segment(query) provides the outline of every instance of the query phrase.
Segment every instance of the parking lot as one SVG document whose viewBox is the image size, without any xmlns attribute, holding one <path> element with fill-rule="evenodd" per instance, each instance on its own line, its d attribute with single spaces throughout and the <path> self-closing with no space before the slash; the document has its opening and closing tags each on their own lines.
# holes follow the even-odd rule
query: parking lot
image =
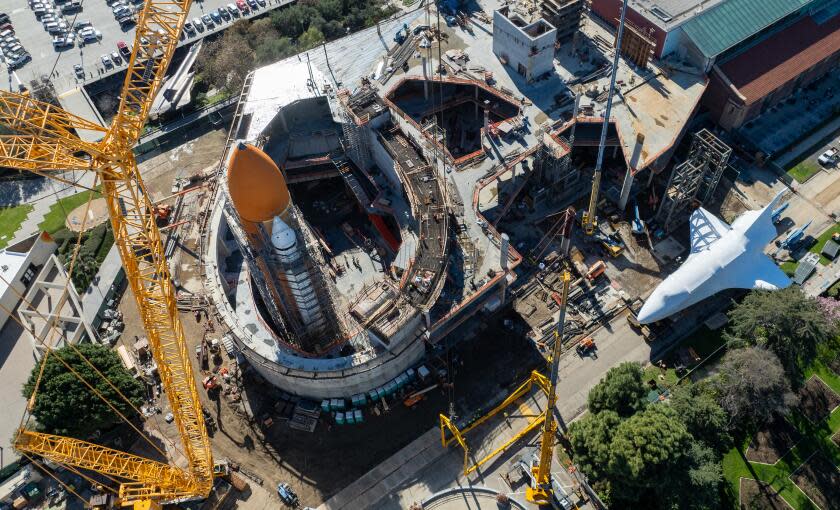
<svg viewBox="0 0 840 510">
<path fill-rule="evenodd" d="M 30 7 L 28 0 L 2 0 L 0 10 L 10 16 L 16 35 L 22 45 L 33 59 L 15 71 L 8 70 L 8 82 L 1 86 L 10 90 L 17 91 L 20 84 L 28 85 L 33 80 L 42 76 L 49 76 L 54 69 L 52 78 L 56 91 L 60 94 L 82 83 L 108 76 L 125 68 L 126 62 L 106 68 L 101 59 L 102 55 L 108 55 L 118 50 L 117 45 L 120 40 L 132 46 L 134 37 L 134 25 L 121 27 L 106 0 L 83 0 L 81 10 L 63 17 L 68 27 L 79 21 L 89 21 L 95 30 L 101 31 L 101 40 L 80 46 L 77 41 L 72 47 L 56 50 L 53 46 L 53 36 L 47 32 Z M 228 20 L 222 19 L 222 23 L 186 38 L 178 44 L 186 44 L 230 26 L 234 20 L 257 16 L 275 8 L 292 3 L 296 0 L 260 0 L 256 9 L 249 9 L 249 13 Z M 202 16 L 237 0 L 206 0 L 192 3 L 188 20 Z M 86 76 L 82 79 L 75 77 L 74 68 L 75 64 L 81 65 Z M 138 8 L 142 6 L 141 2 L 136 4 Z M 41 0 L 46 4 L 50 0 Z"/>
</svg>

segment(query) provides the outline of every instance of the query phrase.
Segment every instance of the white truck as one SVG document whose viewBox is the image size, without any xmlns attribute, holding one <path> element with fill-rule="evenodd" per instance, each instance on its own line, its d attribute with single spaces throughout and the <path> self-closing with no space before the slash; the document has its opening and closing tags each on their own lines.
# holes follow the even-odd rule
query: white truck
<svg viewBox="0 0 840 510">
<path fill-rule="evenodd" d="M 818 157 L 818 161 L 821 165 L 826 166 L 834 166 L 840 159 L 840 150 L 836 147 L 831 147 Z"/>
</svg>

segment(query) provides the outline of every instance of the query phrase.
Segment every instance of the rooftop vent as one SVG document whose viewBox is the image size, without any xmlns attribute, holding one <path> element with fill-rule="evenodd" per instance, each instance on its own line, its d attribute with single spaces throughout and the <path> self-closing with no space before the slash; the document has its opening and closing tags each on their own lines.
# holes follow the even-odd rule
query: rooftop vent
<svg viewBox="0 0 840 510">
<path fill-rule="evenodd" d="M 658 6 L 654 6 L 651 10 L 653 14 L 664 22 L 670 22 L 673 18 L 669 13 Z"/>
</svg>

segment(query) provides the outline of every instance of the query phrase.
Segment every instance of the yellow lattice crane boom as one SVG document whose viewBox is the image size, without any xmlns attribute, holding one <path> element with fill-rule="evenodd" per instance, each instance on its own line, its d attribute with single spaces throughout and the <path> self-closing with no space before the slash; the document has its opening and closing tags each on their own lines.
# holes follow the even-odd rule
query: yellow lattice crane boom
<svg viewBox="0 0 840 510">
<path fill-rule="evenodd" d="M 547 392 L 547 401 L 542 424 L 539 464 L 532 467 L 531 473 L 532 483 L 526 490 L 526 500 L 539 505 L 550 505 L 553 492 L 551 480 L 551 466 L 556 434 L 558 426 L 553 416 L 554 409 L 556 404 L 556 393 L 559 374 L 559 361 L 562 348 L 562 342 L 565 326 L 565 321 L 571 277 L 569 271 L 564 271 L 561 278 L 562 286 L 559 317 L 554 332 L 554 343 L 550 365 L 549 388 Z"/>
<path fill-rule="evenodd" d="M 597 206 L 602 172 L 603 158 L 610 119 L 618 69 L 628 0 L 623 0 L 615 46 L 615 50 L 605 112 L 600 137 L 588 208 L 582 213 L 582 229 L 586 235 L 593 235 L 597 227 Z"/>
<path fill-rule="evenodd" d="M 150 201 L 132 151 L 142 131 L 150 107 L 175 49 L 192 0 L 146 0 L 137 22 L 134 44 L 116 117 L 108 129 L 47 103 L 37 101 L 26 95 L 0 91 L 0 121 L 11 129 L 14 134 L 0 137 L 0 165 L 47 175 L 60 170 L 89 170 L 97 173 L 109 211 L 115 239 L 129 283 L 135 297 L 154 358 L 178 428 L 188 466 L 183 469 L 79 440 L 20 429 L 14 446 L 21 451 L 63 464 L 86 469 L 127 480 L 120 487 L 118 498 L 121 505 L 149 508 L 166 501 L 207 496 L 212 486 L 213 462 L 195 381 L 176 305 L 176 296 Z M 101 142 L 85 142 L 76 133 L 80 131 L 100 132 Z"/>
</svg>

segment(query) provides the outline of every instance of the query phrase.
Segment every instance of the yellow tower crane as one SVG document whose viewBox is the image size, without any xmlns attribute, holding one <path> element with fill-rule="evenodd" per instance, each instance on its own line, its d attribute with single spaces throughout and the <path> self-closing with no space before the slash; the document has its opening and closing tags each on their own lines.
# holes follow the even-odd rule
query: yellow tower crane
<svg viewBox="0 0 840 510">
<path fill-rule="evenodd" d="M 583 212 L 581 221 L 583 230 L 586 235 L 593 235 L 597 227 L 597 205 L 602 173 L 603 157 L 610 118 L 619 62 L 628 0 L 623 0 L 615 46 L 615 51 L 611 73 L 611 77 L 606 106 L 601 132 L 589 203 L 587 210 Z"/>
<path fill-rule="evenodd" d="M 192 0 L 146 0 L 137 22 L 134 44 L 116 117 L 107 129 L 54 106 L 20 94 L 0 91 L 0 122 L 9 127 L 13 134 L 0 136 L 0 166 L 29 171 L 48 176 L 60 170 L 85 170 L 97 173 L 109 211 L 115 239 L 129 283 L 135 297 L 162 383 L 169 400 L 188 463 L 184 469 L 73 438 L 41 433 L 23 428 L 18 432 L 14 445 L 19 451 L 40 456 L 50 461 L 126 480 L 119 487 L 117 504 L 142 509 L 155 508 L 168 501 L 207 497 L 213 484 L 214 465 L 191 364 L 176 306 L 176 296 L 154 215 L 154 208 L 145 188 L 132 150 L 142 131 L 150 108 L 175 49 Z M 76 134 L 80 131 L 101 132 L 101 142 L 85 142 Z M 27 408 L 31 412 L 34 405 L 34 395 Z"/>
<path fill-rule="evenodd" d="M 559 316 L 554 332 L 554 343 L 550 363 L 549 388 L 547 394 L 547 401 L 542 422 L 542 430 L 540 448 L 539 463 L 531 466 L 531 484 L 526 490 L 526 499 L 530 502 L 540 505 L 550 505 L 553 492 L 551 476 L 551 467 L 556 434 L 558 427 L 553 415 L 554 408 L 556 404 L 556 392 L 558 380 L 559 365 L 568 299 L 571 276 L 567 270 L 562 273 L 562 287 Z"/>
</svg>

